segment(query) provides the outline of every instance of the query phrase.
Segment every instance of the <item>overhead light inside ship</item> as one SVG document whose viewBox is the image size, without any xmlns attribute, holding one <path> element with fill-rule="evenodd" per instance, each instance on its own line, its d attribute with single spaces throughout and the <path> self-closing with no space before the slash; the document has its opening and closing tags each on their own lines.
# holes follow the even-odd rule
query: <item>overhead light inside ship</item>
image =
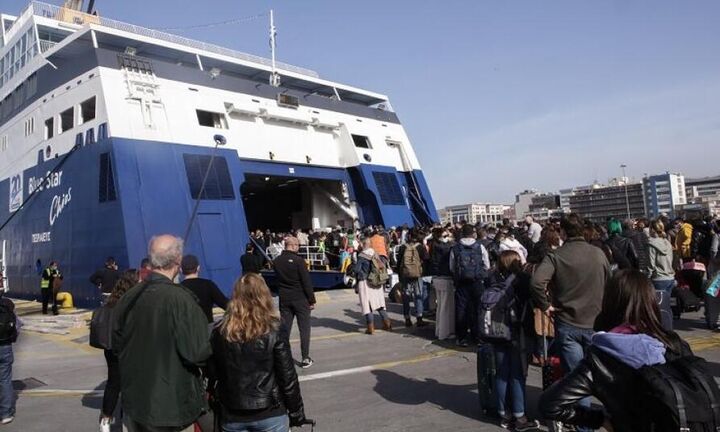
<svg viewBox="0 0 720 432">
<path fill-rule="evenodd" d="M 216 79 L 221 74 L 221 70 L 219 68 L 215 67 L 214 67 L 210 69 L 209 74 L 212 79 Z"/>
<path fill-rule="evenodd" d="M 266 182 L 270 180 L 270 177 L 265 177 L 264 179 Z"/>
<path fill-rule="evenodd" d="M 130 56 L 134 56 L 137 54 L 137 50 L 135 47 L 131 47 L 129 46 L 125 48 L 125 54 Z"/>
</svg>

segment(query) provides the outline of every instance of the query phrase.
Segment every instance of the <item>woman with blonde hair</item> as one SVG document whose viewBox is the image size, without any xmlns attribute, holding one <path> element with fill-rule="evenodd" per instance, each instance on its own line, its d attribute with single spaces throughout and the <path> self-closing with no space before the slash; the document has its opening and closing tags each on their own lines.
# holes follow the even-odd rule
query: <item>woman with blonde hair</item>
<svg viewBox="0 0 720 432">
<path fill-rule="evenodd" d="M 649 239 L 649 255 L 651 280 L 656 290 L 666 291 L 669 295 L 675 285 L 675 273 L 673 267 L 673 250 L 672 245 L 668 239 L 665 230 L 664 224 L 659 219 L 652 221 L 650 227 L 651 235 Z"/>
<path fill-rule="evenodd" d="M 270 292 L 263 278 L 256 274 L 250 273 L 241 277 L 234 285 L 232 297 L 227 306 L 225 318 L 213 331 L 211 338 L 213 354 L 209 369 L 211 384 L 220 406 L 219 413 L 223 432 L 287 432 L 291 426 L 296 427 L 306 423 L 303 402 L 290 348 L 287 330 L 281 326 L 280 318 L 274 307 Z"/>
</svg>

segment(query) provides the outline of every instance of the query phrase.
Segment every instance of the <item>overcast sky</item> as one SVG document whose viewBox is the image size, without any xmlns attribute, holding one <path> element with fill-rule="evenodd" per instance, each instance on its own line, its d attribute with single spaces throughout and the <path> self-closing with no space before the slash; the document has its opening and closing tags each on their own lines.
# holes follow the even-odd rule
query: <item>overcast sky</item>
<svg viewBox="0 0 720 432">
<path fill-rule="evenodd" d="M 626 163 L 630 177 L 676 170 L 690 177 L 720 175 L 720 1 L 610 1 L 548 0 L 540 1 L 302 0 L 269 1 L 211 0 L 96 0 L 97 9 L 105 16 L 155 28 L 192 26 L 265 13 L 272 7 L 277 15 L 279 60 L 314 69 L 324 78 L 387 94 L 413 142 L 438 207 L 473 201 L 511 202 L 516 192 L 530 188 L 551 191 L 620 175 L 619 164 Z M 214 28 L 181 30 L 180 34 L 268 57 L 267 17 Z M 1 10 L 17 13 L 27 2 L 16 0 L 1 0 Z"/>
</svg>

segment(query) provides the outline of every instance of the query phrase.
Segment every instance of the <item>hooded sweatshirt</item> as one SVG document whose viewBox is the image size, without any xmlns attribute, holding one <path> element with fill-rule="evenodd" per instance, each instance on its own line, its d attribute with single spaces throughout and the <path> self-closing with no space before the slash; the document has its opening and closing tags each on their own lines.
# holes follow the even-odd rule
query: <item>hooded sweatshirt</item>
<svg viewBox="0 0 720 432">
<path fill-rule="evenodd" d="M 666 363 L 665 354 L 666 349 L 663 343 L 653 337 L 643 334 L 625 334 L 600 332 L 593 335 L 592 340 L 592 344 L 601 350 L 634 369 L 638 369 L 644 366 L 648 366 Z"/>
<path fill-rule="evenodd" d="M 666 238 L 649 237 L 649 265 L 652 280 L 672 280 L 675 276 L 673 268 L 673 251 L 671 243 Z"/>
<path fill-rule="evenodd" d="M 485 269 L 488 270 L 490 269 L 489 255 L 486 248 L 480 243 L 481 248 L 483 264 Z M 459 243 L 464 246 L 471 247 L 478 241 L 474 238 L 462 238 Z M 455 268 L 455 261 L 454 250 L 451 248 L 449 258 L 449 267 L 451 272 L 453 272 Z"/>
</svg>

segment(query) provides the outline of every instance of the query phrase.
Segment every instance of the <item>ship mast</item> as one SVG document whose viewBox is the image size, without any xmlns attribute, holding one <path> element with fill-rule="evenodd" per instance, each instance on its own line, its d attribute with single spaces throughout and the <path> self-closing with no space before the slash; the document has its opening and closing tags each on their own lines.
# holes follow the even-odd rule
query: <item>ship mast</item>
<svg viewBox="0 0 720 432">
<path fill-rule="evenodd" d="M 270 85 L 274 87 L 279 87 L 280 85 L 281 78 L 277 71 L 276 66 L 276 28 L 274 24 L 274 12 L 271 8 L 270 13 L 270 35 L 271 57 L 271 73 L 269 81 Z"/>
</svg>

